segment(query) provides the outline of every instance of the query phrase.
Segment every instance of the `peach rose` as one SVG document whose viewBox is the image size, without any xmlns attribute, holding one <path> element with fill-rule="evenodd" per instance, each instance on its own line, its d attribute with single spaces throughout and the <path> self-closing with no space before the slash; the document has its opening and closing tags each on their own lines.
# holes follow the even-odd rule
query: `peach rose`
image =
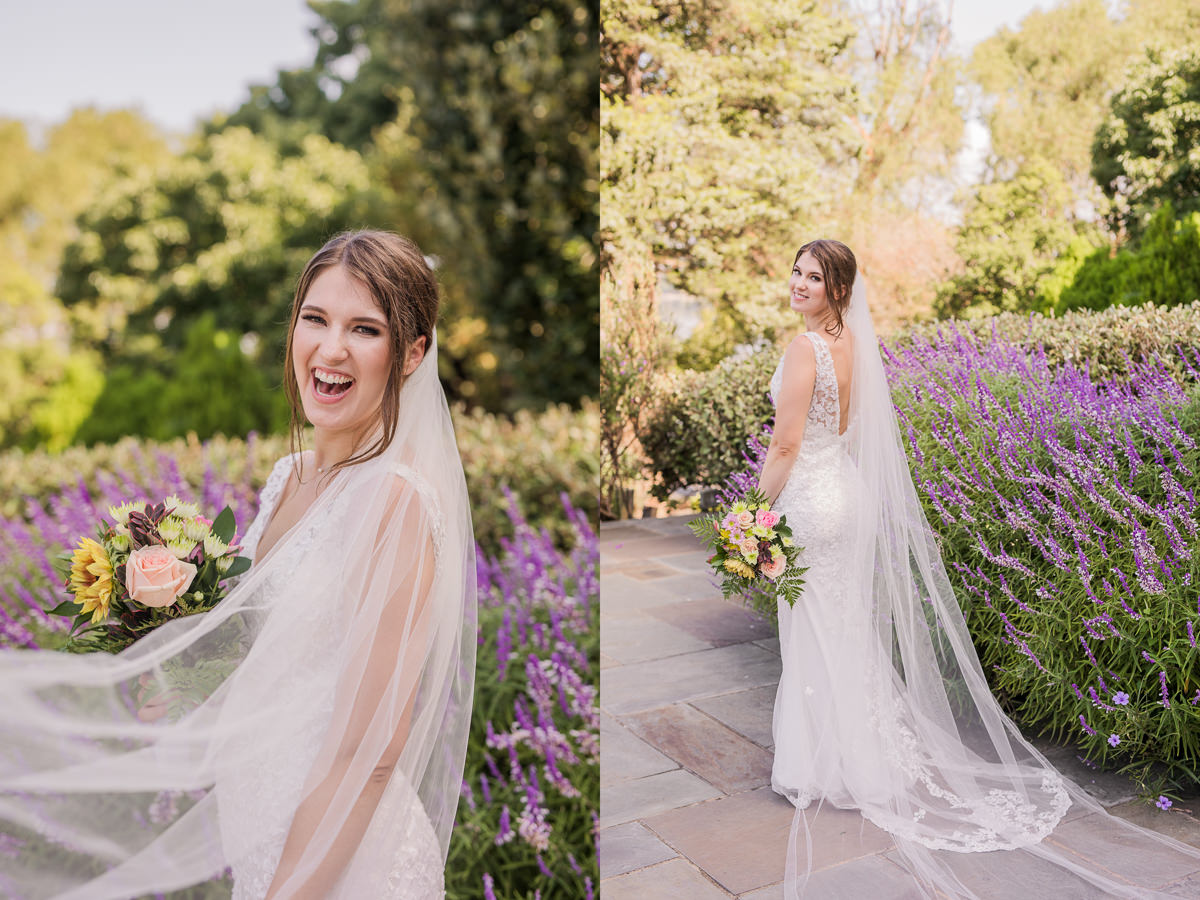
<svg viewBox="0 0 1200 900">
<path fill-rule="evenodd" d="M 754 514 L 748 511 L 744 511 L 737 514 L 738 523 L 742 529 L 751 527 L 754 523 Z"/>
<path fill-rule="evenodd" d="M 784 571 L 786 567 L 786 557 L 781 554 L 772 557 L 763 563 L 761 570 L 763 575 L 769 579 L 774 580 L 780 576 Z"/>
<path fill-rule="evenodd" d="M 158 608 L 169 606 L 189 587 L 197 572 L 196 566 L 176 558 L 168 548 L 156 544 L 133 550 L 126 564 L 125 583 L 132 599 L 144 606 Z"/>
<path fill-rule="evenodd" d="M 761 527 L 768 528 L 774 528 L 778 523 L 779 519 L 779 515 L 769 510 L 760 509 L 756 513 L 756 524 Z"/>
</svg>

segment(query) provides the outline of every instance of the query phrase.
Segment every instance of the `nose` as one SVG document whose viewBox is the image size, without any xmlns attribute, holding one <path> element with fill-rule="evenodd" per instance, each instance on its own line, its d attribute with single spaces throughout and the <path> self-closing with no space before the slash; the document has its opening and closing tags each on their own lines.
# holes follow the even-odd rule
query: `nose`
<svg viewBox="0 0 1200 900">
<path fill-rule="evenodd" d="M 331 362 L 345 359 L 348 353 L 347 335 L 343 329 L 336 327 L 328 328 L 321 343 L 322 356 Z"/>
</svg>

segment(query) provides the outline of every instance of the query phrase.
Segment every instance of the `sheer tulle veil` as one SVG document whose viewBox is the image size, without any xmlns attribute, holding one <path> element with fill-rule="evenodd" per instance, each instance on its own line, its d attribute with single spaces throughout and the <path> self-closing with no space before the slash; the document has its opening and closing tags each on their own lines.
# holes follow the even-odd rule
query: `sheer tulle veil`
<svg viewBox="0 0 1200 900">
<path fill-rule="evenodd" d="M 444 858 L 456 813 L 470 719 L 476 640 L 475 554 L 466 486 L 447 404 L 438 379 L 436 336 L 425 357 L 400 390 L 396 436 L 381 456 L 337 471 L 302 518 L 210 613 L 169 623 L 115 656 L 13 650 L 0 653 L 0 894 L 13 897 L 127 898 L 179 888 L 217 875 L 255 848 L 258 809 L 240 810 L 237 785 L 267 783 L 276 793 L 255 801 L 270 808 L 306 810 L 300 860 L 277 896 L 292 897 L 319 866 L 353 853 L 343 838 L 378 782 L 414 788 Z M 159 722 L 139 721 L 137 701 L 147 687 L 153 692 L 182 695 L 188 700 Z"/>
<path fill-rule="evenodd" d="M 868 304 L 866 281 L 858 276 L 844 321 L 855 341 L 847 448 L 861 479 L 846 578 L 846 602 L 864 610 L 868 626 L 863 710 L 879 740 L 868 771 L 845 778 L 853 806 L 894 838 L 900 860 L 926 895 L 955 897 L 1144 897 L 1157 895 L 1133 872 L 1102 871 L 1071 850 L 1092 839 L 1165 851 L 1200 870 L 1200 851 L 1107 814 L 1092 797 L 1058 773 L 1002 712 L 990 692 L 910 474 Z M 799 897 L 811 877 L 811 809 L 796 812 L 789 849 L 785 896 Z"/>
</svg>

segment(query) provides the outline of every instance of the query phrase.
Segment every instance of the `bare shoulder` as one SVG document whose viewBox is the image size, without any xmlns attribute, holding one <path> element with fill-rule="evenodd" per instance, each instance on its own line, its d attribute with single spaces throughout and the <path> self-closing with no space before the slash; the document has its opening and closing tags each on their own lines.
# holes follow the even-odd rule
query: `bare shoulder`
<svg viewBox="0 0 1200 900">
<path fill-rule="evenodd" d="M 812 376 L 815 372 L 816 363 L 815 350 L 806 335 L 802 333 L 792 339 L 785 351 L 784 358 L 784 377 L 788 380 L 800 376 Z"/>
</svg>

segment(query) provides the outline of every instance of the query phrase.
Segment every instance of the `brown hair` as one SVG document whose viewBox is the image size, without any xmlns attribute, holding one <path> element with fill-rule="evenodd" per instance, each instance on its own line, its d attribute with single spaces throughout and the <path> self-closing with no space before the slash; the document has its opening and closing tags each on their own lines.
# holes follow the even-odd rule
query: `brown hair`
<svg viewBox="0 0 1200 900">
<path fill-rule="evenodd" d="M 420 250 L 411 240 L 392 232 L 371 230 L 342 232 L 332 238 L 308 261 L 297 283 L 288 329 L 285 359 L 284 386 L 291 409 L 291 444 L 293 452 L 300 446 L 303 424 L 303 408 L 293 363 L 293 339 L 302 304 L 316 278 L 327 268 L 339 265 L 365 286 L 384 314 L 389 329 L 391 367 L 380 410 L 383 432 L 379 440 L 362 452 L 334 464 L 327 474 L 331 474 L 340 468 L 368 461 L 382 454 L 394 437 L 398 418 L 399 393 L 406 378 L 404 370 L 409 350 L 418 338 L 425 337 L 427 353 L 432 347 L 439 304 L 438 286 L 431 270 Z"/>
<path fill-rule="evenodd" d="M 837 337 L 844 327 L 843 315 L 849 304 L 857 269 L 855 256 L 848 246 L 838 241 L 827 239 L 817 239 L 805 244 L 797 251 L 793 267 L 804 253 L 810 252 L 821 268 L 826 284 L 826 295 L 837 322 L 833 328 L 826 328 L 826 332 Z"/>
</svg>

